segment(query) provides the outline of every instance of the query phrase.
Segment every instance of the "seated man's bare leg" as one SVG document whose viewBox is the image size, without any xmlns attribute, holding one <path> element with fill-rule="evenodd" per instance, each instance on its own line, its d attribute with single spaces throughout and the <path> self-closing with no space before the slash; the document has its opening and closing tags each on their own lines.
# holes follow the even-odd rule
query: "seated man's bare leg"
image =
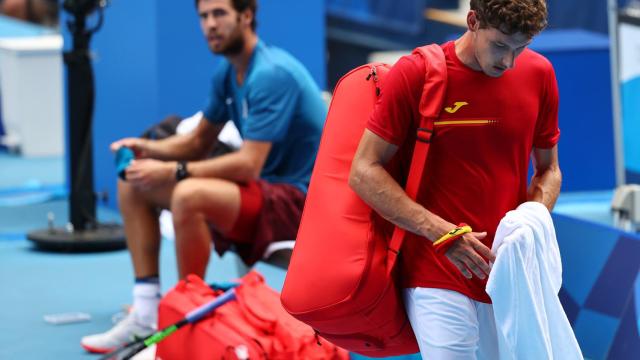
<svg viewBox="0 0 640 360">
<path fill-rule="evenodd" d="M 176 235 L 176 248 L 179 276 L 182 278 L 189 274 L 195 274 L 204 278 L 211 249 L 211 234 L 207 223 L 212 225 L 222 233 L 228 233 L 233 227 L 239 215 L 241 203 L 240 187 L 233 182 L 219 179 L 201 179 L 191 178 L 182 181 L 176 185 L 171 201 L 171 208 L 173 215 L 174 227 Z"/>
<path fill-rule="evenodd" d="M 142 190 L 132 186 L 127 182 L 118 180 L 118 197 L 120 210 L 123 218 L 124 228 L 127 244 L 132 260 L 136 279 L 159 274 L 158 262 L 160 243 L 160 234 L 158 214 L 158 208 L 168 208 L 173 186 L 156 188 L 149 190 Z"/>
</svg>

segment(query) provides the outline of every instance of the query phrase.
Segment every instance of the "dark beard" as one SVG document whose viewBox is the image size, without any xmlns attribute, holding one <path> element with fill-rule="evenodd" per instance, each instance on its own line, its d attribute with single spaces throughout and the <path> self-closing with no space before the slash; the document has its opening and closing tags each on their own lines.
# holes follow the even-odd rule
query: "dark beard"
<svg viewBox="0 0 640 360">
<path fill-rule="evenodd" d="M 239 34 L 235 34 L 226 47 L 220 50 L 218 53 L 225 56 L 233 56 L 238 54 L 242 52 L 244 48 L 245 44 L 245 40 L 241 33 L 237 33 Z"/>
<path fill-rule="evenodd" d="M 230 41 L 227 46 L 223 48 L 219 51 L 215 53 L 225 56 L 233 56 L 241 53 L 245 45 L 245 40 L 242 33 L 240 29 L 240 23 L 241 19 L 239 14 L 236 19 L 236 26 L 234 32 L 231 34 Z"/>
</svg>

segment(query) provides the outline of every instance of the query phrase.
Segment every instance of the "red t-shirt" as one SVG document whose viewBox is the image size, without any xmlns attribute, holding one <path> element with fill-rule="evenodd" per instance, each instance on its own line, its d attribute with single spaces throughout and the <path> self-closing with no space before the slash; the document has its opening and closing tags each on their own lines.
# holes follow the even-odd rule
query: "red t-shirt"
<svg viewBox="0 0 640 360">
<path fill-rule="evenodd" d="M 528 48 L 517 58 L 515 67 L 498 78 L 492 78 L 463 64 L 456 55 L 454 42 L 443 44 L 447 65 L 447 89 L 442 111 L 434 126 L 434 132 L 418 203 L 453 224 L 465 222 L 478 232 L 486 231 L 488 235 L 483 241 L 490 249 L 499 222 L 505 214 L 527 200 L 526 192 L 528 167 L 532 148 L 552 148 L 559 140 L 558 118 L 558 93 L 554 71 L 548 60 Z M 414 54 L 401 58 L 387 75 L 376 108 L 368 123 L 367 128 L 390 143 L 399 146 L 399 150 L 386 168 L 400 184 L 404 184 L 415 142 L 415 132 L 420 120 L 418 107 L 424 83 L 425 63 L 421 55 Z M 403 286 L 441 288 L 457 291 L 476 300 L 491 302 L 485 291 L 486 280 L 464 278 L 458 269 L 444 256 L 434 252 L 430 241 L 411 233 L 403 243 L 401 265 Z M 390 234 L 394 227 L 388 223 L 380 225 L 382 230 Z"/>
</svg>

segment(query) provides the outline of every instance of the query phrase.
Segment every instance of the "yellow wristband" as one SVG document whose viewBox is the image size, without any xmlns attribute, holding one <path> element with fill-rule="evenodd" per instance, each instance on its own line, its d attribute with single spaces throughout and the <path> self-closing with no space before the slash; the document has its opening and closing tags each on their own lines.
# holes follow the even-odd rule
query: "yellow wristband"
<svg viewBox="0 0 640 360">
<path fill-rule="evenodd" d="M 441 244 L 454 237 L 457 238 L 467 233 L 468 233 L 472 232 L 472 228 L 469 225 L 462 223 L 457 227 L 442 236 L 433 243 L 433 246 L 437 246 Z"/>
</svg>

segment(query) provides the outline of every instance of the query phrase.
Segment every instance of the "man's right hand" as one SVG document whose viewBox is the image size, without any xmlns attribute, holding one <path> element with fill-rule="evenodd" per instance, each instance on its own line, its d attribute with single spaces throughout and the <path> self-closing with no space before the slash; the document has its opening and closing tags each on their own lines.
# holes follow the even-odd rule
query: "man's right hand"
<svg viewBox="0 0 640 360">
<path fill-rule="evenodd" d="M 110 145 L 110 151 L 115 152 L 120 148 L 124 146 L 130 148 L 134 153 L 136 158 L 145 158 L 149 157 L 148 150 L 146 145 L 148 140 L 140 138 L 131 137 L 118 140 L 114 142 Z"/>
<path fill-rule="evenodd" d="M 471 232 L 456 240 L 454 244 L 448 249 L 445 255 L 461 272 L 466 278 L 471 279 L 474 274 L 479 278 L 483 279 L 488 276 L 490 269 L 488 262 L 495 262 L 495 256 L 487 246 L 483 244 L 480 240 L 487 236 L 486 232 L 479 233 L 477 232 Z"/>
</svg>

